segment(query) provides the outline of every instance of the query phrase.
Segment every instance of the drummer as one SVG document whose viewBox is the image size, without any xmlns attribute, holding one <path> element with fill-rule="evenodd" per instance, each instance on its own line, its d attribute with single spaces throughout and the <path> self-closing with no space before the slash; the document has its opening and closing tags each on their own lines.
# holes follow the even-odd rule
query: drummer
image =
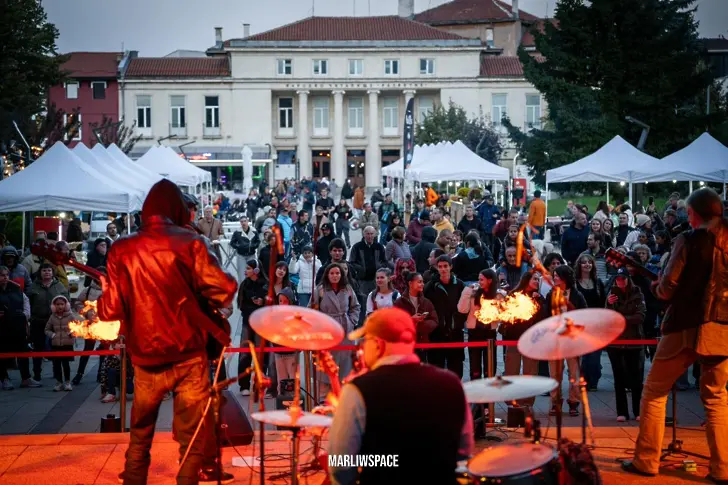
<svg viewBox="0 0 728 485">
<path fill-rule="evenodd" d="M 472 416 L 459 378 L 450 372 L 427 364 L 422 364 L 414 352 L 416 337 L 415 325 L 411 317 L 399 308 L 379 309 L 370 315 L 364 326 L 348 335 L 350 340 L 362 339 L 365 363 L 369 371 L 344 386 L 330 432 L 329 443 L 329 455 L 397 455 L 397 467 L 348 468 L 330 467 L 332 484 L 347 484 L 357 482 L 362 484 L 397 483 L 454 483 L 457 461 L 469 458 L 474 446 Z"/>
</svg>

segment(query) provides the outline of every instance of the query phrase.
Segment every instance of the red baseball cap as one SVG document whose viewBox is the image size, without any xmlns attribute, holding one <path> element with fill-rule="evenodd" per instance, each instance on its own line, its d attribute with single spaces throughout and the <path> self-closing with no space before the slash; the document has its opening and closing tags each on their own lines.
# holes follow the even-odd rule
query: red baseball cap
<svg viewBox="0 0 728 485">
<path fill-rule="evenodd" d="M 357 340 L 367 335 L 373 336 L 391 343 L 413 343 L 416 339 L 416 330 L 414 322 L 409 314 L 401 309 L 392 307 L 378 310 L 372 313 L 367 319 L 362 327 L 352 332 L 348 336 L 349 340 Z"/>
</svg>

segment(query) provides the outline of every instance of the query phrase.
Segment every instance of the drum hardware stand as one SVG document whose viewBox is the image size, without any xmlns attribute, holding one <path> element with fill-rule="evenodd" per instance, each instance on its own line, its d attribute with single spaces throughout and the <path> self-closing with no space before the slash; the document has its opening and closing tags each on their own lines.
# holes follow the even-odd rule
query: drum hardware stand
<svg viewBox="0 0 728 485">
<path fill-rule="evenodd" d="M 587 435 L 587 428 L 588 428 L 592 444 L 592 448 L 596 446 L 594 437 L 593 426 L 589 403 L 587 393 L 587 385 L 582 372 L 581 361 L 578 362 L 577 370 L 578 374 L 577 379 L 583 406 L 582 423 L 582 443 L 586 445 Z"/>
<path fill-rule="evenodd" d="M 684 455 L 699 458 L 706 460 L 710 460 L 710 458 L 706 456 L 692 452 L 683 449 L 683 442 L 684 441 L 677 439 L 677 388 L 674 384 L 671 391 L 672 397 L 672 413 L 673 417 L 672 422 L 672 441 L 668 444 L 667 448 L 663 449 L 660 461 L 663 461 L 670 456 L 679 455 Z"/>
<path fill-rule="evenodd" d="M 487 420 L 484 425 L 485 429 L 485 435 L 484 439 L 488 441 L 502 442 L 504 440 L 500 437 L 488 434 L 488 428 L 492 428 L 498 431 L 502 431 L 502 420 L 496 421 L 495 414 L 495 403 L 488 403 L 488 412 L 489 414 Z M 494 361 L 496 360 L 496 343 L 495 339 L 488 339 L 487 353 L 488 375 L 489 378 L 494 377 L 495 371 Z M 484 407 L 481 403 L 481 408 L 484 412 Z M 483 415 L 483 420 L 486 420 Z"/>
</svg>

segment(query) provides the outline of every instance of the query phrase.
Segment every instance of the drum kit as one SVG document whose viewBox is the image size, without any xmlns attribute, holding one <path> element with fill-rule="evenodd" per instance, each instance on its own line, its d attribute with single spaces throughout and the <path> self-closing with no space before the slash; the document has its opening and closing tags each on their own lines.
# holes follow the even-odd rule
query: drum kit
<svg viewBox="0 0 728 485">
<path fill-rule="evenodd" d="M 625 318 L 611 310 L 587 309 L 567 312 L 548 318 L 528 329 L 518 341 L 518 351 L 526 357 L 537 360 L 554 360 L 575 358 L 603 348 L 615 340 L 625 328 Z M 495 445 L 485 449 L 467 462 L 467 483 L 534 484 L 559 484 L 559 452 L 555 448 L 541 443 L 540 423 L 529 416 L 526 421 L 526 438 L 533 437 L 533 442 Z M 320 352 L 338 345 L 344 338 L 344 331 L 338 322 L 321 312 L 307 308 L 286 306 L 272 306 L 259 309 L 250 316 L 251 328 L 264 339 L 274 344 L 295 349 Z M 463 385 L 467 401 L 472 404 L 488 404 L 530 398 L 555 390 L 560 400 L 560 387 L 555 379 L 521 375 L 492 377 L 468 382 Z M 333 419 L 329 416 L 303 411 L 300 407 L 300 378 L 297 370 L 294 400 L 287 410 L 262 411 L 251 414 L 252 420 L 289 429 L 292 434 L 291 481 L 294 485 L 299 483 L 299 448 L 301 435 L 306 429 L 321 430 L 331 427 Z M 592 428 L 584 378 L 579 375 L 578 380 L 585 412 L 582 424 L 583 442 L 586 442 L 586 427 Z M 557 433 L 560 440 L 561 420 L 557 413 Z M 253 356 L 254 365 L 258 365 L 259 357 Z M 263 374 L 262 370 L 256 366 L 256 374 Z M 260 387 L 257 392 L 266 392 Z"/>
<path fill-rule="evenodd" d="M 528 329 L 519 339 L 517 349 L 523 355 L 534 360 L 555 360 L 576 358 L 604 348 L 618 338 L 624 330 L 626 323 L 623 316 L 611 310 L 601 309 L 586 309 L 567 312 L 548 318 Z M 530 417 L 526 421 L 526 438 L 533 436 L 533 442 L 497 445 L 487 448 L 469 460 L 462 474 L 465 483 L 534 484 L 560 484 L 560 457 L 557 449 L 541 443 L 540 423 Z M 499 402 L 507 402 L 534 397 L 546 392 L 557 391 L 557 402 L 560 402 L 560 387 L 555 379 L 536 376 L 499 376 L 467 382 L 463 385 L 467 401 L 472 404 L 487 404 Z M 582 426 L 582 439 L 586 443 L 586 429 L 593 430 L 584 378 L 580 374 L 577 378 L 584 407 Z M 561 442 L 561 413 L 557 413 L 557 442 Z"/>
</svg>

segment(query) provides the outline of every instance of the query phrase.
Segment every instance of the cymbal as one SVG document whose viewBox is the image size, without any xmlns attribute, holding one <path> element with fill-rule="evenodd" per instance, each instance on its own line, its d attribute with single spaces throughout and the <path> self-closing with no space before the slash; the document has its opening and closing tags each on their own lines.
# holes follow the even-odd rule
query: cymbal
<svg viewBox="0 0 728 485">
<path fill-rule="evenodd" d="M 538 376 L 525 376 L 516 375 L 512 376 L 501 376 L 470 381 L 463 384 L 466 398 L 469 403 L 486 403 L 505 402 L 537 396 L 545 392 L 549 392 L 558 386 L 557 381 L 550 378 Z"/>
<path fill-rule="evenodd" d="M 532 359 L 545 360 L 556 360 L 577 357 L 602 349 L 618 338 L 624 330 L 626 325 L 625 317 L 615 311 L 606 309 L 580 309 L 550 317 L 536 324 L 527 330 L 520 338 L 518 342 L 518 349 L 521 354 Z"/>
<path fill-rule="evenodd" d="M 297 428 L 317 427 L 318 428 L 329 428 L 333 420 L 331 417 L 322 415 L 304 412 L 300 412 L 298 418 L 288 410 L 272 410 L 267 411 L 252 413 L 251 416 L 254 420 L 265 423 L 279 426 Z"/>
<path fill-rule="evenodd" d="M 324 350 L 336 346 L 344 340 L 344 330 L 340 323 L 320 311 L 302 307 L 282 305 L 284 306 L 268 306 L 254 311 L 250 317 L 250 325 L 254 331 L 270 342 L 286 347 L 304 350 Z"/>
</svg>

